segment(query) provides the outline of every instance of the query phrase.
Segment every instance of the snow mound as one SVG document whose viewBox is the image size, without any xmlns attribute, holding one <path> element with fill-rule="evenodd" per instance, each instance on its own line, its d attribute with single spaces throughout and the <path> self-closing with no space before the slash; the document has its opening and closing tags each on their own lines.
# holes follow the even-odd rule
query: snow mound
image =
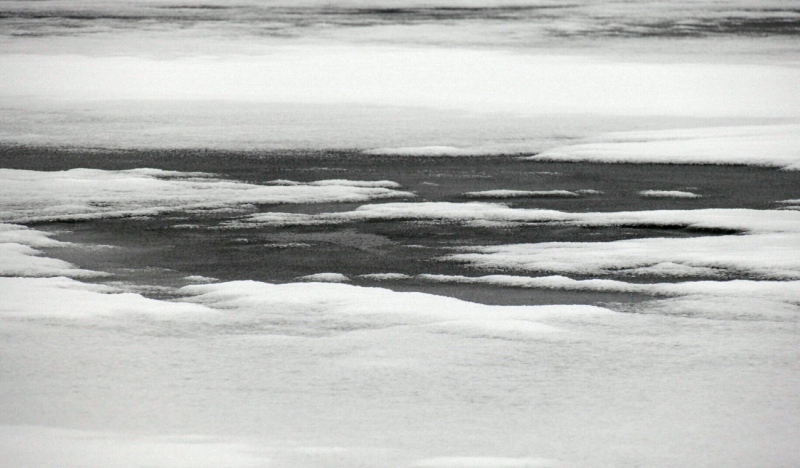
<svg viewBox="0 0 800 468">
<path fill-rule="evenodd" d="M 691 192 L 681 191 L 655 190 L 646 190 L 638 192 L 640 196 L 650 198 L 685 198 L 690 199 L 697 198 L 701 198 L 701 196 Z"/>
<path fill-rule="evenodd" d="M 312 225 L 335 224 L 361 221 L 404 220 L 457 222 L 463 223 L 486 222 L 513 223 L 561 223 L 588 226 L 627 226 L 682 227 L 698 229 L 725 230 L 759 233 L 789 232 L 800 233 L 800 213 L 784 210 L 716 209 L 572 213 L 553 210 L 512 208 L 502 203 L 472 202 L 463 203 L 445 202 L 421 202 L 417 203 L 388 203 L 363 205 L 352 211 L 305 214 L 272 212 L 246 216 L 229 225 L 241 228 L 248 225 Z"/>
<path fill-rule="evenodd" d="M 610 133 L 585 143 L 554 148 L 525 159 L 552 161 L 582 161 L 616 163 L 716 164 L 732 164 L 777 167 L 789 170 L 800 170 L 800 124 L 741 126 Z"/>
<path fill-rule="evenodd" d="M 743 235 L 685 238 L 653 238 L 624 240 L 609 242 L 554 242 L 534 244 L 518 244 L 467 248 L 469 252 L 447 256 L 446 260 L 466 263 L 474 267 L 526 271 L 550 272 L 585 275 L 606 275 L 713 276 L 725 274 L 745 274 L 761 278 L 782 279 L 800 279 L 800 234 L 792 233 Z"/>
<path fill-rule="evenodd" d="M 347 276 L 339 273 L 318 273 L 316 274 L 308 275 L 298 278 L 303 281 L 316 282 L 339 283 L 348 282 L 351 280 Z"/>
<path fill-rule="evenodd" d="M 564 190 L 532 191 L 514 190 L 487 190 L 489 191 L 469 192 L 465 193 L 464 195 L 470 198 L 532 198 L 561 197 L 579 197 L 579 194 L 575 192 Z"/>
<path fill-rule="evenodd" d="M 399 273 L 374 273 L 372 274 L 365 274 L 359 275 L 359 278 L 374 280 L 382 281 L 397 280 L 410 279 L 411 277 L 410 275 Z"/>
<path fill-rule="evenodd" d="M 62 247 L 68 244 L 50 238 L 48 233 L 18 225 L 0 223 L 0 276 L 42 277 L 55 276 L 84 277 L 101 276 L 102 273 L 81 269 L 67 262 L 60 260 L 43 256 L 37 248 L 43 248 Z"/>
<path fill-rule="evenodd" d="M 613 292 L 670 297 L 666 299 L 652 300 L 625 306 L 619 305 L 614 307 L 638 313 L 646 312 L 650 313 L 722 319 L 790 321 L 800 321 L 800 281 L 756 281 L 748 280 L 680 282 L 676 283 L 631 283 L 615 280 L 599 279 L 577 280 L 561 276 L 532 277 L 504 275 L 490 275 L 475 277 L 424 274 L 418 275 L 418 279 L 434 282 L 489 285 L 494 286 L 539 289 L 552 289 L 574 291 Z"/>
</svg>

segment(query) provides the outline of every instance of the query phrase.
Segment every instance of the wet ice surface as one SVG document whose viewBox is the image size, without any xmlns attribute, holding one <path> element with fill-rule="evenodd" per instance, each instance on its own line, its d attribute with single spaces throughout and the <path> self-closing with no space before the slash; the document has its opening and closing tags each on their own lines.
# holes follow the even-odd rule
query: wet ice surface
<svg viewBox="0 0 800 468">
<path fill-rule="evenodd" d="M 143 216 L 110 212 L 65 223 L 39 219 L 27 229 L 5 223 L 0 233 L 4 266 L 24 265 L 0 278 L 3 347 L 1 400 L 3 465 L 47 466 L 66 458 L 87 466 L 376 466 L 777 466 L 794 464 L 800 421 L 797 320 L 800 309 L 796 245 L 789 240 L 778 255 L 779 237 L 797 235 L 796 210 L 778 210 L 797 197 L 798 172 L 742 166 L 611 165 L 522 161 L 515 157 L 415 158 L 380 157 L 353 152 L 281 153 L 82 152 L 4 148 L 3 165 L 10 170 L 54 171 L 82 167 L 111 172 L 140 168 L 216 174 L 198 187 L 170 186 L 182 199 L 227 201 L 229 209 L 184 210 L 180 205 Z M 247 187 L 355 188 L 414 192 L 414 199 L 275 204 L 229 198 L 232 182 Z M 470 194 L 500 193 L 512 214 L 545 209 L 538 222 L 517 224 L 463 222 L 458 207 L 475 202 Z M 380 212 L 381 207 L 452 207 L 423 216 L 351 217 L 335 224 L 279 225 L 247 221 L 265 215 L 343 216 L 363 206 Z M 532 269 L 502 263 L 492 267 L 453 259 L 464 254 L 490 255 L 517 248 L 524 259 L 530 246 L 541 245 L 571 268 Z M 709 259 L 744 242 L 755 253 L 729 257 L 752 265 L 690 265 L 680 255 L 684 244 L 701 249 L 692 257 Z M 105 190 L 105 202 L 126 205 L 142 193 Z M 640 196 L 647 189 L 703 194 L 701 198 Z M 6 198 L 2 215 L 10 221 L 19 206 Z M 569 197 L 538 196 L 555 191 L 577 194 Z M 77 203 L 92 195 L 73 190 Z"/>
</svg>

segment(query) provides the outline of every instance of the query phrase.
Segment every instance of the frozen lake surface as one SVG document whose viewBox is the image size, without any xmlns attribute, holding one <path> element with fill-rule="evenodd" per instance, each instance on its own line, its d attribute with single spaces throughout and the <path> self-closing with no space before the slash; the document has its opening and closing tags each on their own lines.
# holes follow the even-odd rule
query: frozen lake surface
<svg viewBox="0 0 800 468">
<path fill-rule="evenodd" d="M 240 1 L 204 0 L 45 0 L 33 2 L 0 1 L 0 379 L 0 467 L 535 467 L 790 467 L 800 463 L 800 16 L 796 0 L 647 1 L 443 0 Z"/>
</svg>

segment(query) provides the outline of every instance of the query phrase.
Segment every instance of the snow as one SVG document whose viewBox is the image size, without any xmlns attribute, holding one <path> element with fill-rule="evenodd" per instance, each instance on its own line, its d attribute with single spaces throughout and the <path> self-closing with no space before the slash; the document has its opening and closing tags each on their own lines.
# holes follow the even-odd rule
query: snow
<svg viewBox="0 0 800 468">
<path fill-rule="evenodd" d="M 530 457 L 524 458 L 496 457 L 438 457 L 423 460 L 416 462 L 411 466 L 422 468 L 530 468 L 539 467 L 558 466 L 557 460 Z"/>
<path fill-rule="evenodd" d="M 522 198 L 529 197 L 533 198 L 542 197 L 576 197 L 580 195 L 576 192 L 564 190 L 530 191 L 520 190 L 486 190 L 488 191 L 468 192 L 463 195 L 471 198 Z"/>
<path fill-rule="evenodd" d="M 313 282 L 339 283 L 348 282 L 351 280 L 347 276 L 339 273 L 320 273 L 303 276 L 297 279 L 304 281 Z"/>
<path fill-rule="evenodd" d="M 800 125 L 794 124 L 777 125 L 740 126 L 610 133 L 583 143 L 551 149 L 525 159 L 544 161 L 581 161 L 619 163 L 716 164 L 735 164 L 776 167 L 791 170 L 800 170 Z"/>
<path fill-rule="evenodd" d="M 638 195 L 648 198 L 700 198 L 701 196 L 691 192 L 683 191 L 661 190 L 646 190 L 644 191 L 640 191 Z"/>
<path fill-rule="evenodd" d="M 51 239 L 48 233 L 18 225 L 0 223 L 0 276 L 35 276 L 39 277 L 54 276 L 87 277 L 94 276 L 102 276 L 102 273 L 81 269 L 65 261 L 42 256 L 42 252 L 34 247 L 43 248 L 63 247 L 70 244 Z"/>
<path fill-rule="evenodd" d="M 365 274 L 359 275 L 359 278 L 382 281 L 399 280 L 410 279 L 411 277 L 410 275 L 399 273 L 374 273 L 370 274 Z"/>
<path fill-rule="evenodd" d="M 1 425 L 0 430 L 0 450 L 3 454 L 3 461 L 6 466 L 52 466 L 68 460 L 70 465 L 88 468 L 104 468 L 109 466 L 132 468 L 143 466 L 185 468 L 213 468 L 221 466 L 240 468 L 264 466 L 269 461 L 268 451 L 249 441 L 207 436 L 191 436 L 181 435 L 167 436 L 137 435 L 24 425 Z"/>
<path fill-rule="evenodd" d="M 765 281 L 741 280 L 719 281 L 700 281 L 669 283 L 633 283 L 604 279 L 577 280 L 561 276 L 532 277 L 504 275 L 490 275 L 475 277 L 424 274 L 417 276 L 418 279 L 435 282 L 490 285 L 495 286 L 540 289 L 556 289 L 572 291 L 588 291 L 630 293 L 657 296 L 669 296 L 668 299 L 650 300 L 629 305 L 607 305 L 612 308 L 637 313 L 651 313 L 709 318 L 719 320 L 763 320 L 795 322 L 800 320 L 800 281 Z"/>
<path fill-rule="evenodd" d="M 168 211 L 230 209 L 252 204 L 296 203 L 362 202 L 374 199 L 413 197 L 411 193 L 398 191 L 380 186 L 360 186 L 356 181 L 323 181 L 321 185 L 303 184 L 288 186 L 258 185 L 213 178 L 204 174 L 142 169 L 115 171 L 80 169 L 52 172 L 0 169 L 0 221 L 23 222 L 62 220 L 82 220 L 109 217 L 154 215 Z"/>
<path fill-rule="evenodd" d="M 335 186 L 356 187 L 389 188 L 398 188 L 401 186 L 397 182 L 385 180 L 375 181 L 361 181 L 342 179 L 335 179 L 314 181 L 305 183 L 282 179 L 268 182 L 266 184 L 296 186 L 302 185 L 313 186 Z"/>
<path fill-rule="evenodd" d="M 711 272 L 713 276 L 729 274 L 778 279 L 800 279 L 800 233 L 778 233 L 774 234 L 742 235 L 687 238 L 654 238 L 623 240 L 608 242 L 557 242 L 476 247 L 464 248 L 468 252 L 446 256 L 447 260 L 466 263 L 474 267 L 523 271 L 551 272 L 584 275 L 640 275 L 685 276 L 702 275 Z"/>
<path fill-rule="evenodd" d="M 784 210 L 720 209 L 629 211 L 625 212 L 607 212 L 573 213 L 541 209 L 526 209 L 512 208 L 502 203 L 470 202 L 466 203 L 446 202 L 420 202 L 416 203 L 388 203 L 363 205 L 352 211 L 308 215 L 304 214 L 274 212 L 251 215 L 229 224 L 233 226 L 338 224 L 358 221 L 405 220 L 458 222 L 463 223 L 479 221 L 514 223 L 542 223 L 546 222 L 593 226 L 674 226 L 698 229 L 730 230 L 754 233 L 800 233 L 800 214 Z"/>
</svg>

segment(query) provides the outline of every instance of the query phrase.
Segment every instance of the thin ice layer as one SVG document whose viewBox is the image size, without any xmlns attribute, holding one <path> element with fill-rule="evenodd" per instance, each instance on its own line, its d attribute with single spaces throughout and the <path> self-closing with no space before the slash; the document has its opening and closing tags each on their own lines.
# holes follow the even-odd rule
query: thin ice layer
<svg viewBox="0 0 800 468">
<path fill-rule="evenodd" d="M 91 169 L 76 169 L 52 172 L 0 169 L 0 221 L 25 222 L 56 220 L 75 220 L 125 216 L 144 216 L 179 210 L 214 209 L 235 208 L 246 204 L 360 202 L 376 199 L 412 197 L 411 193 L 386 188 L 386 181 L 365 185 L 351 181 L 318 181 L 312 184 L 282 185 L 258 185 L 214 178 L 207 174 L 141 169 L 114 171 Z"/>
</svg>

